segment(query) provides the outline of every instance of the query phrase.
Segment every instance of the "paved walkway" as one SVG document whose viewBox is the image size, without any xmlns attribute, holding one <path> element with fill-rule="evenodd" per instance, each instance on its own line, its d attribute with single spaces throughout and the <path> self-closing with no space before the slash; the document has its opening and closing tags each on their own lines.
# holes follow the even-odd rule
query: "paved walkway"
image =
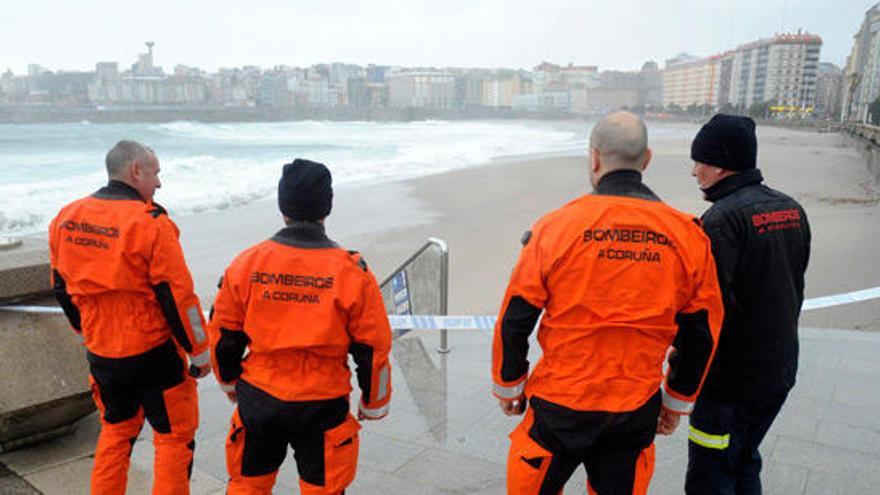
<svg viewBox="0 0 880 495">
<path fill-rule="evenodd" d="M 450 334 L 451 354 L 436 354 L 438 335 L 415 331 L 394 342 L 394 396 L 391 413 L 384 421 L 364 423 L 361 438 L 361 454 L 357 479 L 348 492 L 355 494 L 421 494 L 448 493 L 503 494 L 507 437 L 519 419 L 504 417 L 489 392 L 490 332 L 467 331 Z M 765 492 L 772 494 L 869 494 L 880 490 L 880 334 L 802 328 L 801 364 L 797 385 L 763 445 Z M 0 455 L 0 462 L 18 477 L 0 468 L 0 492 L 28 494 L 36 490 L 49 494 L 88 494 L 88 479 L 98 427 L 94 414 L 82 421 L 74 434 L 27 449 Z M 212 379 L 200 383 L 202 425 L 198 433 L 192 488 L 195 494 L 223 493 L 225 478 L 224 443 L 231 407 Z M 686 460 L 686 423 L 672 436 L 658 439 L 657 462 L 651 494 L 681 494 Z M 129 493 L 149 493 L 152 452 L 151 433 L 144 433 L 134 448 Z M 279 476 L 275 493 L 298 493 L 294 461 L 290 455 Z M 585 478 L 582 470 L 569 483 L 564 493 L 585 493 Z"/>
</svg>

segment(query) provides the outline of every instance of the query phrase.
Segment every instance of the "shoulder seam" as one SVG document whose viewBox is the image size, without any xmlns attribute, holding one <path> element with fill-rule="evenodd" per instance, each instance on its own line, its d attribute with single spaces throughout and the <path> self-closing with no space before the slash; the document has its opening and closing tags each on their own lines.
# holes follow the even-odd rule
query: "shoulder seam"
<svg viewBox="0 0 880 495">
<path fill-rule="evenodd" d="M 368 272 L 369 269 L 367 264 L 360 252 L 355 250 L 346 250 L 350 259 L 359 267 L 365 272 Z M 355 255 L 357 257 L 355 260 Z"/>
</svg>

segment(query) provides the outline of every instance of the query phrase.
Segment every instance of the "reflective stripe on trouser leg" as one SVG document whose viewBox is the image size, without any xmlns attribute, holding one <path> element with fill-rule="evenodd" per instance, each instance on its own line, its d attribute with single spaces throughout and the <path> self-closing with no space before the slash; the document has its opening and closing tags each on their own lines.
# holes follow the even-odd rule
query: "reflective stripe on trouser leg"
<svg viewBox="0 0 880 495">
<path fill-rule="evenodd" d="M 685 493 L 693 495 L 701 495 L 707 493 L 734 493 L 738 488 L 736 468 L 736 460 L 739 456 L 742 446 L 742 434 L 738 423 L 735 403 L 714 400 L 710 397 L 700 397 L 690 418 L 688 433 L 688 464 L 685 483 Z"/>
<path fill-rule="evenodd" d="M 711 449 L 720 450 L 727 449 L 730 443 L 730 434 L 724 434 L 720 435 L 710 434 L 698 429 L 690 425 L 688 439 L 692 442 L 700 446 Z"/>
<path fill-rule="evenodd" d="M 99 411 L 101 422 L 101 428 L 98 438 L 93 468 L 91 475 L 90 490 L 93 495 L 124 495 L 126 490 L 127 477 L 132 449 L 144 423 L 143 410 L 137 410 L 134 416 L 121 422 L 109 423 L 104 418 L 105 407 L 101 397 L 99 388 L 90 375 L 90 381 L 93 399 Z"/>
<path fill-rule="evenodd" d="M 687 476 L 685 486 L 686 493 L 698 495 L 706 493 L 734 492 L 746 494 L 761 493 L 761 464 L 758 448 L 780 410 L 788 392 L 751 401 L 733 401 L 702 397 L 698 401 L 689 423 L 697 428 L 691 428 L 689 432 Z"/>
<path fill-rule="evenodd" d="M 155 448 L 153 493 L 172 494 L 188 494 L 191 471 L 194 453 L 194 438 L 198 423 L 198 399 L 195 381 L 191 378 L 186 378 L 183 382 L 164 391 L 162 395 L 171 431 L 167 433 L 154 432 L 153 441 Z"/>
</svg>

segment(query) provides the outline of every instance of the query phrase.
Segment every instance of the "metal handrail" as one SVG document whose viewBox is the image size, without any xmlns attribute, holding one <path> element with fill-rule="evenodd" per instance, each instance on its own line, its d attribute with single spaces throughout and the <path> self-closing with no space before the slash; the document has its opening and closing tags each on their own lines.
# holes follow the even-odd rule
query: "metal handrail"
<svg viewBox="0 0 880 495">
<path fill-rule="evenodd" d="M 441 253 L 440 280 L 441 285 L 440 290 L 440 309 L 439 314 L 444 316 L 448 314 L 448 274 L 449 254 L 448 245 L 445 240 L 439 238 L 431 237 L 426 243 L 405 261 L 402 263 L 385 278 L 381 284 L 383 287 L 388 283 L 424 252 L 432 246 L 438 247 Z M 441 353 L 449 353 L 447 329 L 440 329 L 440 347 L 436 350 Z"/>
</svg>

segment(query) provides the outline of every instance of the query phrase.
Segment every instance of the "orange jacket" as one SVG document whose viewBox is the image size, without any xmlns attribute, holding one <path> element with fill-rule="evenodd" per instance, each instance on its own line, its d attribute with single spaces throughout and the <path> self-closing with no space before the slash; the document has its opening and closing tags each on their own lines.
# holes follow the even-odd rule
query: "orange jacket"
<svg viewBox="0 0 880 495">
<path fill-rule="evenodd" d="M 172 337 L 183 350 L 190 355 L 192 364 L 202 366 L 208 363 L 208 342 L 202 313 L 178 238 L 180 232 L 161 206 L 143 200 L 135 190 L 122 182 L 112 181 L 92 195 L 65 206 L 51 223 L 49 230 L 50 260 L 55 293 L 74 329 L 80 332 L 89 351 L 104 358 L 120 358 L 138 355 L 153 349 Z"/>
<path fill-rule="evenodd" d="M 347 355 L 351 353 L 357 366 L 358 383 L 362 391 L 361 411 L 372 417 L 381 417 L 386 413 L 391 393 L 389 353 L 391 344 L 391 331 L 380 292 L 374 277 L 358 254 L 345 251 L 327 238 L 320 223 L 300 222 L 284 228 L 273 237 L 244 251 L 230 265 L 221 280 L 209 327 L 215 373 L 225 391 L 231 391 L 238 377 L 283 401 L 324 400 L 348 395 L 351 389 Z M 246 347 L 250 352 L 242 359 Z"/>
<path fill-rule="evenodd" d="M 542 218 L 524 238 L 520 258 L 512 274 L 495 331 L 493 346 L 494 393 L 501 398 L 517 398 L 524 392 L 577 411 L 627 412 L 639 408 L 657 391 L 663 380 L 663 363 L 670 346 L 674 346 L 664 391 L 664 405 L 675 412 L 686 413 L 697 396 L 717 344 L 723 310 L 710 244 L 695 218 L 680 212 L 659 201 L 634 172 L 616 172 L 603 177 L 596 194 L 583 196 Z M 526 382 L 528 370 L 528 339 L 543 309 L 537 339 L 544 353 Z"/>
</svg>

